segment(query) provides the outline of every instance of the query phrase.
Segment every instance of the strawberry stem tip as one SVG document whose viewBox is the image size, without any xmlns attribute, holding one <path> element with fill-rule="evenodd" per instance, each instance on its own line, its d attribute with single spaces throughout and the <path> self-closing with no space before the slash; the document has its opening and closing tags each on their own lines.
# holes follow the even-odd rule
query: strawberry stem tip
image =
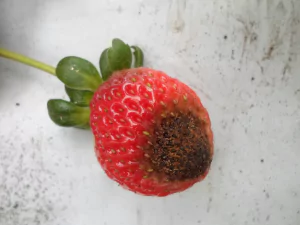
<svg viewBox="0 0 300 225">
<path fill-rule="evenodd" d="M 53 75 L 56 75 L 55 70 L 55 68 L 51 66 L 41 62 L 28 57 L 21 54 L 17 53 L 1 48 L 0 49 L 0 56 L 6 58 L 22 63 L 27 65 L 41 70 Z"/>
<path fill-rule="evenodd" d="M 65 90 L 70 100 L 66 101 L 61 99 L 55 99 L 49 100 L 47 105 L 49 117 L 56 124 L 65 127 L 74 127 L 84 129 L 89 129 L 89 116 L 90 112 L 89 108 L 90 102 L 95 92 L 103 82 L 107 80 L 115 71 L 126 69 L 133 67 L 142 67 L 143 65 L 144 56 L 142 50 L 137 46 L 130 46 L 119 39 L 116 38 L 112 40 L 112 46 L 104 50 L 100 56 L 99 62 L 100 72 L 98 70 L 92 63 L 85 59 L 75 56 L 69 56 L 60 60 L 56 67 L 56 68 L 26 56 L 4 49 L 0 48 L 0 57 L 7 58 L 44 71 L 57 77 L 65 86 Z"/>
</svg>

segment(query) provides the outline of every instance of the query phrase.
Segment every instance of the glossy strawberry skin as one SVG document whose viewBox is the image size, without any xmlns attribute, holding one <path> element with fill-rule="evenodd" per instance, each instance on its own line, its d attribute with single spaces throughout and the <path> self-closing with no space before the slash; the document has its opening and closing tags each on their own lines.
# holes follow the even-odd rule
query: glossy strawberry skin
<svg viewBox="0 0 300 225">
<path fill-rule="evenodd" d="M 170 77 L 162 72 L 146 68 L 138 68 L 119 71 L 114 73 L 107 81 L 102 84 L 96 92 L 91 102 L 91 128 L 95 138 L 95 149 L 98 160 L 107 175 L 125 188 L 137 193 L 144 195 L 164 196 L 185 190 L 205 178 L 209 169 L 202 175 L 196 178 L 183 181 L 169 181 L 162 175 L 153 170 L 149 156 L 145 150 L 151 148 L 151 139 L 154 125 L 160 122 L 164 115 L 179 109 L 183 111 L 187 110 L 191 111 L 205 122 L 205 128 L 210 146 L 210 150 L 211 158 L 213 155 L 213 137 L 209 115 L 194 91 L 184 84 L 177 80 Z"/>
</svg>

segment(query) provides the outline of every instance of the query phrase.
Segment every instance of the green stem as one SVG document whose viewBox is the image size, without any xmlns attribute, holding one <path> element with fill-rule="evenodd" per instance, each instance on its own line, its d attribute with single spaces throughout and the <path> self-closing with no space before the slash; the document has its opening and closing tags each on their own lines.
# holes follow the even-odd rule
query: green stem
<svg viewBox="0 0 300 225">
<path fill-rule="evenodd" d="M 0 48 L 0 56 L 6 58 L 11 59 L 18 62 L 31 66 L 46 72 L 52 74 L 52 75 L 56 75 L 55 70 L 56 70 L 55 68 L 51 66 L 38 61 L 23 55 L 4 49 Z"/>
</svg>

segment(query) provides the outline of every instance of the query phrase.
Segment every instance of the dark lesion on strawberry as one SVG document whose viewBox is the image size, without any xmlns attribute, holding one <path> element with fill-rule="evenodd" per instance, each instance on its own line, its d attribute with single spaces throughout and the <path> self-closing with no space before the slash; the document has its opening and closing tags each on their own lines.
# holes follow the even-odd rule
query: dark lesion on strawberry
<svg viewBox="0 0 300 225">
<path fill-rule="evenodd" d="M 198 178 L 200 176 L 205 174 L 210 166 L 212 160 L 209 141 L 205 129 L 205 122 L 201 120 L 190 112 L 186 113 L 179 112 L 170 114 L 163 118 L 159 124 L 157 124 L 154 130 L 153 142 L 153 146 L 150 151 L 151 163 L 155 172 L 166 176 L 169 181 L 181 181 Z"/>
</svg>

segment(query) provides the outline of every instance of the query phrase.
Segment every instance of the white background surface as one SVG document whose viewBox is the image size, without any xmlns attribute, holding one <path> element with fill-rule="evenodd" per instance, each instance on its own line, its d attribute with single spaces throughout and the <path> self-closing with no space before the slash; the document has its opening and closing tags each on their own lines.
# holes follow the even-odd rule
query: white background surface
<svg viewBox="0 0 300 225">
<path fill-rule="evenodd" d="M 0 60 L 0 225 L 7 225 L 199 225 L 254 225 L 300 225 L 300 95 L 300 0 L 117 0 L 52 0 L 0 0 L 0 46 L 22 53 L 55 66 L 63 56 L 74 55 L 86 58 L 98 66 L 99 53 L 110 44 L 111 38 L 118 37 L 131 44 L 136 44 L 143 48 L 146 56 L 146 65 L 161 70 L 185 82 L 196 90 L 210 114 L 215 138 L 215 155 L 208 178 L 187 191 L 164 198 L 143 197 L 124 190 L 105 176 L 94 155 L 92 135 L 86 131 L 58 127 L 51 122 L 47 114 L 46 103 L 49 98 L 66 98 L 62 84 L 54 77 L 45 73 L 5 59 Z"/>
</svg>

